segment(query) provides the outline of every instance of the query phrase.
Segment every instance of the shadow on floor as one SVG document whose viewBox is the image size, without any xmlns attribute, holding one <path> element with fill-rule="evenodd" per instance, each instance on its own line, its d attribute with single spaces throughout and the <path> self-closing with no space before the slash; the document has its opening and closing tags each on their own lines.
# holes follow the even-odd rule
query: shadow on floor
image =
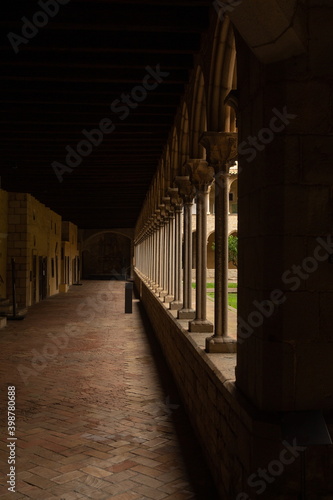
<svg viewBox="0 0 333 500">
<path fill-rule="evenodd" d="M 145 329 L 157 371 L 159 375 L 160 382 L 170 406 L 171 416 L 183 456 L 188 475 L 196 495 L 197 500 L 219 500 L 219 496 L 213 482 L 213 479 L 206 463 L 203 452 L 189 419 L 172 374 L 163 354 L 161 347 L 155 335 L 147 314 L 140 300 L 138 306 Z M 139 299 L 135 291 L 135 299 Z"/>
</svg>

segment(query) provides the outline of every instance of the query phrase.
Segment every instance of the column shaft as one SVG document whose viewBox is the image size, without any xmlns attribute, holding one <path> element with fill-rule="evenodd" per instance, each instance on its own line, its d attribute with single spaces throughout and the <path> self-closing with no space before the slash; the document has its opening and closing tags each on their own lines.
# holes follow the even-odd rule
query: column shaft
<svg viewBox="0 0 333 500">
<path fill-rule="evenodd" d="M 191 285 L 192 281 L 192 211 L 193 201 L 185 201 L 184 206 L 184 244 L 183 281 L 183 308 L 178 311 L 178 319 L 193 319 L 195 316 L 195 312 L 192 308 L 192 289 Z"/>
<path fill-rule="evenodd" d="M 189 330 L 192 332 L 209 332 L 213 331 L 213 324 L 207 320 L 207 292 L 206 288 L 207 280 L 207 220 L 208 198 L 209 193 L 207 185 L 203 185 L 197 192 L 197 203 L 196 254 L 196 316 L 194 320 L 189 323 Z"/>
</svg>

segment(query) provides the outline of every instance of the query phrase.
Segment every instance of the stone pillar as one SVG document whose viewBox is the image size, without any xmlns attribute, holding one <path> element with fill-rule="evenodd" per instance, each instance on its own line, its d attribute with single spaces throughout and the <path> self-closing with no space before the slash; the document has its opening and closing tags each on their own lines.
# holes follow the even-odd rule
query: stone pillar
<svg viewBox="0 0 333 500">
<path fill-rule="evenodd" d="M 293 16 L 294 25 L 299 26 L 305 21 L 306 54 L 283 61 L 272 58 L 267 65 L 260 64 L 242 40 L 237 41 L 237 58 L 239 93 L 239 170 L 238 333 L 236 383 L 248 400 L 263 411 L 284 411 L 331 410 L 333 406 L 333 383 L 332 370 L 333 348 L 333 309 L 332 305 L 333 261 L 332 231 L 333 209 L 332 189 L 333 181 L 332 89 L 333 67 L 333 12 L 331 3 L 315 0 L 309 4 L 305 3 L 301 15 Z M 272 40 L 271 45 L 256 45 L 268 58 L 280 40 Z M 270 36 L 264 24 L 258 22 L 258 29 Z M 281 53 L 284 57 L 291 44 L 287 43 Z M 269 22 L 275 18 L 268 15 L 263 19 Z"/>
<path fill-rule="evenodd" d="M 192 160 L 186 164 L 190 174 L 191 180 L 196 189 L 197 208 L 196 223 L 196 292 L 196 316 L 194 320 L 189 323 L 189 330 L 192 332 L 213 332 L 213 324 L 207 320 L 207 292 L 206 288 L 207 278 L 207 217 L 209 189 L 214 179 L 214 169 L 208 165 L 207 161 L 201 160 Z"/>
<path fill-rule="evenodd" d="M 159 296 L 160 292 L 163 290 L 162 285 L 162 245 L 162 235 L 163 237 L 162 230 L 162 220 L 161 211 L 162 210 L 158 209 L 155 211 L 156 215 L 157 232 L 156 241 L 156 266 L 157 282 L 157 286 L 155 290 L 156 295 Z"/>
<path fill-rule="evenodd" d="M 165 250 L 166 244 L 166 222 L 167 218 L 166 209 L 164 204 L 160 204 L 159 207 L 161 216 L 160 223 L 160 246 L 159 250 L 160 260 L 160 286 L 158 290 L 159 297 L 162 299 L 167 295 L 166 284 L 166 254 Z"/>
<path fill-rule="evenodd" d="M 163 202 L 165 205 L 166 222 L 165 233 L 165 245 L 164 250 L 165 266 L 164 271 L 165 287 L 165 291 L 168 293 L 164 297 L 164 302 L 169 303 L 173 301 L 173 296 L 171 288 L 172 284 L 173 256 L 173 225 L 174 215 L 173 210 L 171 206 L 171 202 L 170 197 L 164 197 Z"/>
<path fill-rule="evenodd" d="M 214 320 L 214 335 L 206 339 L 206 352 L 236 352 L 236 340 L 228 336 L 228 223 L 229 199 L 229 166 L 231 161 L 237 157 L 237 133 L 225 133 L 205 132 L 201 137 L 200 142 L 205 148 L 207 152 L 207 158 L 209 165 L 214 168 L 215 176 L 215 297 Z"/>
<path fill-rule="evenodd" d="M 182 308 L 183 304 L 181 299 L 182 279 L 182 229 L 181 225 L 182 203 L 178 193 L 178 188 L 170 188 L 169 191 L 171 202 L 174 208 L 175 218 L 174 241 L 174 273 L 173 288 L 174 300 L 170 304 L 170 309 L 174 310 L 178 310 Z"/>
<path fill-rule="evenodd" d="M 152 289 L 155 293 L 157 286 L 158 288 L 157 279 L 157 263 L 156 265 L 157 259 L 157 237 L 158 225 L 156 219 L 156 214 L 153 214 L 152 219 Z"/>
<path fill-rule="evenodd" d="M 195 195 L 195 190 L 193 185 L 190 181 L 189 176 L 180 176 L 175 178 L 175 182 L 178 187 L 180 196 L 183 201 L 184 207 L 184 249 L 183 280 L 183 307 L 178 312 L 178 319 L 195 319 L 195 312 L 192 306 L 192 286 L 191 288 L 192 280 L 192 215 L 193 199 Z"/>
<path fill-rule="evenodd" d="M 154 290 L 156 294 L 159 287 L 160 280 L 159 269 L 160 264 L 159 257 L 159 246 L 160 232 L 159 211 L 155 211 L 155 218 L 154 227 L 155 231 L 154 242 L 154 261 L 155 285 Z"/>
<path fill-rule="evenodd" d="M 147 282 L 147 278 L 146 261 L 146 224 L 145 224 L 143 232 L 141 247 L 142 248 L 141 257 L 142 261 L 141 266 L 141 270 L 143 274 L 143 278 L 145 282 Z"/>
<path fill-rule="evenodd" d="M 153 229 L 151 225 L 151 217 L 149 220 L 149 226 L 147 238 L 148 244 L 148 251 L 147 255 L 148 261 L 148 270 L 149 286 L 152 290 L 154 286 L 153 271 L 153 261 L 152 257 L 153 253 L 152 247 L 153 243 Z"/>
<path fill-rule="evenodd" d="M 170 266 L 169 273 L 170 271 L 169 280 L 169 294 L 171 298 L 171 303 L 174 299 L 175 294 L 174 285 L 175 262 L 175 213 L 173 205 L 171 208 L 170 215 Z"/>
</svg>

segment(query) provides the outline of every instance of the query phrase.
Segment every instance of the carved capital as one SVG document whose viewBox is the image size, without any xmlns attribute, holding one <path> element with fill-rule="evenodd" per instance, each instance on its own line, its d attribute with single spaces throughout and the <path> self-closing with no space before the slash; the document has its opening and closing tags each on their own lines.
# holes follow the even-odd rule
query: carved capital
<svg viewBox="0 0 333 500">
<path fill-rule="evenodd" d="M 164 223 L 164 222 L 166 215 L 166 208 L 164 204 L 160 204 L 159 206 L 160 212 L 160 223 Z"/>
<path fill-rule="evenodd" d="M 238 152 L 238 134 L 234 132 L 227 133 L 223 132 L 204 132 L 201 137 L 199 143 L 206 149 L 208 162 L 214 169 L 216 173 L 222 170 L 226 172 L 228 171 L 228 163 L 237 158 Z"/>
<path fill-rule="evenodd" d="M 155 210 L 156 218 L 156 222 L 159 226 L 161 219 L 161 210 L 157 209 Z"/>
<path fill-rule="evenodd" d="M 170 197 L 164 197 L 163 196 L 162 201 L 165 207 L 165 214 L 167 217 L 171 210 L 171 201 Z"/>
<path fill-rule="evenodd" d="M 184 203 L 192 203 L 195 195 L 195 188 L 193 184 L 191 183 L 190 178 L 189 176 L 178 176 L 175 178 L 175 182 L 178 187 L 179 192 L 179 196 L 180 196 Z"/>
<path fill-rule="evenodd" d="M 180 199 L 178 187 L 174 188 L 169 187 L 171 188 L 168 189 L 168 193 L 170 197 L 170 201 L 172 206 L 175 207 L 180 204 L 181 204 L 181 199 Z"/>
<path fill-rule="evenodd" d="M 200 159 L 194 159 L 188 161 L 185 165 L 185 167 L 189 173 L 190 179 L 193 184 L 197 190 L 202 191 L 207 190 L 214 180 L 214 176 L 215 172 L 213 167 L 209 165 L 207 161 Z"/>
</svg>

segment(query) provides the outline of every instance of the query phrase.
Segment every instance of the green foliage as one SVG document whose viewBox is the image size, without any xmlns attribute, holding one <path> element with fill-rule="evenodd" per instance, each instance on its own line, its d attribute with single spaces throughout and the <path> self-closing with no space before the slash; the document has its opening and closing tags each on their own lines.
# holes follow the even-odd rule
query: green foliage
<svg viewBox="0 0 333 500">
<path fill-rule="evenodd" d="M 237 267 L 238 261 L 238 237 L 236 236 L 230 235 L 228 239 L 229 263 L 230 262 L 232 262 L 235 267 Z M 211 246 L 211 250 L 215 250 L 215 241 L 214 241 Z"/>
<path fill-rule="evenodd" d="M 238 264 L 238 237 L 236 236 L 230 235 L 228 239 L 228 241 L 229 261 L 231 261 L 236 268 Z"/>
</svg>

